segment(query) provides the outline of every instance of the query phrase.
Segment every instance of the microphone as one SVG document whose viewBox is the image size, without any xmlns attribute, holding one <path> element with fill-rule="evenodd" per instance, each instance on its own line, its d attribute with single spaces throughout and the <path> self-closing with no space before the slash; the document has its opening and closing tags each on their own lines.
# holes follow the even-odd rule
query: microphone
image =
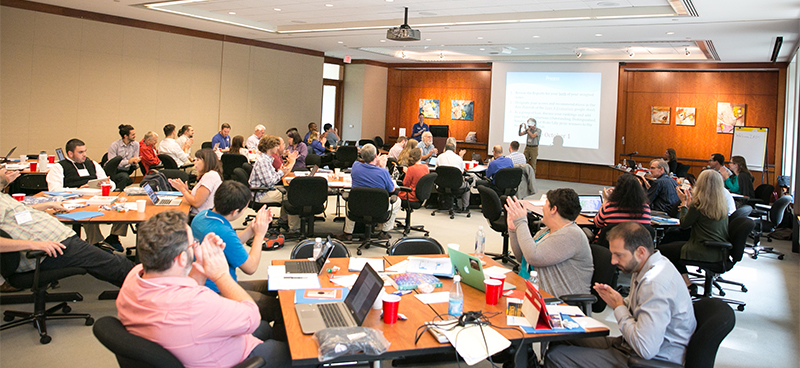
<svg viewBox="0 0 800 368">
<path fill-rule="evenodd" d="M 621 154 L 621 156 L 627 156 L 632 157 L 630 156 L 638 155 L 638 151 L 636 151 L 634 152 L 625 154 Z"/>
</svg>

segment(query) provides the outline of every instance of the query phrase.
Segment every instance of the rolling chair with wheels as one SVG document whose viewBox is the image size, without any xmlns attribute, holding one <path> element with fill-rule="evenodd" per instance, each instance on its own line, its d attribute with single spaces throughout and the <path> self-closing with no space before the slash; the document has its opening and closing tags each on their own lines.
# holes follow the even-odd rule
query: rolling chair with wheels
<svg viewBox="0 0 800 368">
<path fill-rule="evenodd" d="M 241 168 L 243 164 L 249 162 L 246 156 L 236 153 L 223 153 L 220 160 L 222 164 L 223 170 L 223 180 L 232 180 L 234 168 Z"/>
<path fill-rule="evenodd" d="M 98 340 L 116 356 L 120 368 L 184 368 L 183 364 L 171 353 L 160 345 L 144 338 L 131 334 L 117 318 L 112 316 L 106 316 L 99 319 L 93 328 L 93 333 Z M 238 364 L 234 365 L 233 368 L 254 368 L 265 367 L 266 363 L 262 357 L 251 357 Z"/>
<path fill-rule="evenodd" d="M 179 167 L 175 161 L 172 157 L 166 154 L 158 154 L 157 156 L 161 162 L 165 170 L 166 169 L 179 169 Z"/>
<path fill-rule="evenodd" d="M 698 324 L 687 345 L 684 365 L 677 364 L 656 360 L 646 360 L 640 357 L 634 356 L 628 358 L 628 368 L 678 368 L 682 367 L 691 368 L 713 368 L 717 353 L 721 343 L 734 327 L 736 318 L 732 309 L 723 301 L 711 298 L 703 298 L 693 302 L 694 315 Z"/>
<path fill-rule="evenodd" d="M 316 154 L 310 153 L 308 153 L 305 160 L 306 166 L 309 170 L 315 166 L 320 167 L 322 167 L 322 163 L 321 156 Z"/>
<path fill-rule="evenodd" d="M 355 146 L 341 146 L 336 150 L 332 164 L 335 167 L 343 169 L 350 168 L 357 159 L 358 161 L 358 148 Z"/>
<path fill-rule="evenodd" d="M 202 142 L 201 147 L 201 149 L 212 149 L 213 147 L 211 140 L 206 142 Z"/>
<path fill-rule="evenodd" d="M 592 312 L 599 313 L 605 309 L 606 303 L 591 286 L 598 282 L 616 288 L 616 283 L 618 276 L 618 270 L 616 266 L 611 264 L 611 253 L 609 249 L 597 244 L 590 244 L 593 260 L 594 269 L 590 286 L 590 294 L 578 294 L 562 295 L 558 297 L 567 304 L 579 306 L 587 316 L 591 316 Z"/>
<path fill-rule="evenodd" d="M 391 216 L 391 210 L 389 204 L 389 194 L 386 190 L 381 188 L 356 187 L 351 189 L 347 199 L 346 216 L 352 221 L 365 224 L 365 229 L 364 238 L 357 250 L 358 255 L 362 255 L 362 247 L 367 249 L 372 245 L 378 246 L 389 249 L 388 241 L 371 240 L 372 226 L 388 221 Z"/>
<path fill-rule="evenodd" d="M 501 203 L 505 203 L 507 197 L 516 195 L 519 186 L 522 179 L 522 168 L 505 168 L 496 172 L 494 178 L 494 185 L 500 197 Z"/>
<path fill-rule="evenodd" d="M 454 218 L 454 207 L 457 199 L 471 189 L 465 183 L 464 178 L 460 169 L 454 167 L 444 166 L 439 166 L 436 170 L 437 176 L 434 182 L 436 186 L 437 191 L 447 207 L 447 210 L 451 220 Z M 438 210 L 433 210 L 430 215 L 434 216 Z M 466 217 L 471 217 L 470 213 L 467 209 Z M 464 207 L 468 207 L 468 203 L 464 203 Z"/>
<path fill-rule="evenodd" d="M 512 263 L 516 271 L 519 267 L 519 263 L 514 258 L 510 251 L 509 244 L 509 235 L 505 211 L 496 192 L 494 190 L 479 184 L 478 189 L 481 199 L 481 208 L 483 216 L 489 223 L 491 229 L 500 233 L 503 238 L 503 242 L 502 253 L 498 254 L 494 253 L 484 253 L 488 256 L 495 260 L 499 260 L 504 263 Z"/>
<path fill-rule="evenodd" d="M 429 235 L 429 231 L 424 229 L 424 225 L 411 226 L 411 213 L 415 210 L 421 208 L 423 202 L 429 198 L 437 175 L 435 172 L 424 175 L 418 182 L 414 191 L 417 201 L 411 201 L 407 199 L 401 199 L 401 207 L 406 213 L 405 223 L 396 222 L 404 229 L 402 234 L 406 237 L 411 230 L 423 232 L 427 236 Z M 398 187 L 401 192 L 410 193 L 410 188 L 406 187 Z"/>
<path fill-rule="evenodd" d="M 445 254 L 444 249 L 440 243 L 434 239 L 429 237 L 403 237 L 395 242 L 386 252 L 390 255 L 411 255 L 434 254 Z"/>
<path fill-rule="evenodd" d="M 674 173 L 676 177 L 682 178 L 686 177 L 691 166 L 689 165 L 678 162 L 676 168 L 676 172 Z"/>
<path fill-rule="evenodd" d="M 761 238 L 764 232 L 769 232 L 774 231 L 783 220 L 784 213 L 792 201 L 792 197 L 786 194 L 774 202 L 771 207 L 763 205 L 756 204 L 756 209 L 750 215 L 758 216 L 755 220 L 756 225 L 752 235 L 753 240 L 752 253 L 749 252 L 752 259 L 757 259 L 758 255 L 762 253 L 767 253 L 776 254 L 779 260 L 783 260 L 785 256 L 782 252 L 777 251 L 772 247 L 761 246 Z M 771 242 L 772 240 L 770 235 L 767 235 L 767 241 Z"/>
<path fill-rule="evenodd" d="M 283 208 L 288 214 L 300 216 L 301 221 L 300 230 L 304 237 L 314 237 L 314 229 L 315 215 L 325 212 L 328 195 L 328 184 L 326 178 L 322 177 L 295 177 L 286 188 L 286 193 L 285 198 L 282 204 Z"/>
<path fill-rule="evenodd" d="M 34 173 L 28 173 L 22 174 L 13 182 L 9 186 L 10 193 L 24 193 L 27 195 L 35 195 L 43 191 L 48 191 L 48 185 L 46 179 L 46 173 L 32 172 Z"/>
<path fill-rule="evenodd" d="M 754 228 L 755 224 L 753 220 L 747 217 L 740 217 L 731 221 L 729 225 L 729 238 L 730 242 L 716 242 L 708 241 L 704 242 L 705 246 L 710 247 L 726 249 L 727 253 L 721 262 L 707 262 L 687 260 L 681 260 L 688 266 L 695 266 L 701 268 L 704 272 L 703 297 L 711 298 L 715 298 L 712 294 L 712 286 L 717 286 L 721 297 L 726 295 L 718 283 L 720 275 L 732 269 L 736 263 L 740 261 L 743 255 L 747 238 L 750 233 Z M 739 311 L 743 311 L 745 307 L 746 303 L 737 300 L 720 298 L 719 299 L 730 304 L 736 304 Z M 740 285 L 744 293 L 748 290 L 743 285 L 731 282 L 727 282 Z"/>
<path fill-rule="evenodd" d="M 376 136 L 373 141 L 377 149 L 385 149 L 385 145 L 383 140 L 382 137 L 378 136 Z"/>
<path fill-rule="evenodd" d="M 358 142 L 358 147 L 362 147 L 367 144 L 371 144 L 375 145 L 374 141 L 370 139 L 360 139 Z"/>
<path fill-rule="evenodd" d="M 101 168 L 102 166 L 103 168 L 108 161 L 108 152 L 104 153 L 101 159 L 100 164 Z"/>
<path fill-rule="evenodd" d="M 724 291 L 718 283 L 724 283 L 739 286 L 742 292 L 746 292 L 748 291 L 746 287 L 743 283 L 733 281 L 725 279 L 720 276 L 715 278 L 712 284 L 718 289 L 720 296 L 726 296 Z M 744 205 L 735 210 L 729 217 L 729 224 L 736 218 L 743 218 L 748 216 L 752 211 L 752 207 L 748 205 Z M 705 274 L 691 273 L 693 282 L 703 280 L 705 280 Z M 733 230 L 729 225 L 729 231 Z"/>
<path fill-rule="evenodd" d="M 103 166 L 103 170 L 110 179 L 115 182 L 117 188 L 124 188 L 133 183 L 133 180 L 129 176 L 128 172 L 118 170 L 118 166 L 122 160 L 122 156 L 117 156 L 107 161 Z"/>
<path fill-rule="evenodd" d="M 770 198 L 774 190 L 774 186 L 770 184 L 762 184 L 754 189 L 755 196 L 748 199 L 748 204 L 753 205 L 757 204 L 763 204 L 765 205 L 769 204 Z"/>
<path fill-rule="evenodd" d="M 315 243 L 314 237 L 300 242 L 291 250 L 290 259 L 307 259 L 313 257 L 313 250 Z M 331 239 L 331 242 L 334 248 L 330 256 L 333 258 L 349 258 L 351 255 L 345 244 L 336 239 Z M 328 241 L 323 238 L 323 242 Z"/>
<path fill-rule="evenodd" d="M 33 312 L 25 312 L 8 310 L 4 311 L 3 319 L 6 323 L 0 325 L 0 331 L 20 326 L 28 326 L 31 322 L 37 330 L 40 336 L 39 340 L 41 344 L 48 344 L 52 339 L 47 332 L 46 324 L 47 320 L 65 319 L 85 319 L 85 325 L 90 326 L 94 323 L 94 319 L 88 314 L 71 313 L 71 308 L 66 302 L 62 302 L 50 308 L 46 308 L 47 298 L 64 300 L 83 301 L 82 295 L 76 292 L 66 293 L 57 293 L 49 294 L 47 290 L 51 284 L 56 284 L 60 279 L 77 275 L 83 275 L 87 273 L 86 269 L 75 267 L 64 268 L 49 270 L 41 270 L 40 265 L 43 258 L 47 256 L 44 251 L 27 251 L 25 255 L 28 259 L 36 258 L 36 265 L 33 271 L 17 273 L 16 270 L 20 261 L 21 252 L 12 252 L 0 253 L 0 269 L 2 269 L 2 276 L 13 286 L 20 289 L 30 289 L 33 293 L 33 300 L 34 308 Z M 0 231 L 0 237 L 11 238 L 7 233 Z"/>
</svg>

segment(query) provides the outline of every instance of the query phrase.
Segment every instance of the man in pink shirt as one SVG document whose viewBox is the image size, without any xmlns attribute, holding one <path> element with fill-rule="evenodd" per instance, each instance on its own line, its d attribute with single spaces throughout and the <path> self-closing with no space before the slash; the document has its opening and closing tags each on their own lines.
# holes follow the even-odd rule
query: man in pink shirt
<svg viewBox="0 0 800 368">
<path fill-rule="evenodd" d="M 175 211 L 167 211 L 154 216 L 140 226 L 137 250 L 142 263 L 134 267 L 126 278 L 116 301 L 119 318 L 129 332 L 157 343 L 172 353 L 187 367 L 230 367 L 252 356 L 261 356 L 273 367 L 291 367 L 291 359 L 287 344 L 269 339 L 272 332 L 268 324 L 261 321 L 258 307 L 248 293 L 237 284 L 230 275 L 223 249 L 225 245 L 218 236 L 209 233 L 200 244 L 195 242 L 185 214 Z M 203 285 L 207 278 L 214 281 L 220 291 L 219 295 Z"/>
</svg>

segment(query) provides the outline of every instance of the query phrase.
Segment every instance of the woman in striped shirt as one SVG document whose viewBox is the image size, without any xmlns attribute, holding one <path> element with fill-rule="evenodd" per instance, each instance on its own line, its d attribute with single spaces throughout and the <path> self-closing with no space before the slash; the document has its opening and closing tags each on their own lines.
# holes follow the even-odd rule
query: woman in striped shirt
<svg viewBox="0 0 800 368">
<path fill-rule="evenodd" d="M 619 177 L 614 188 L 607 188 L 603 190 L 604 200 L 604 204 L 598 212 L 594 219 L 594 224 L 599 230 L 598 235 L 595 242 L 607 246 L 607 242 L 604 235 L 605 228 L 611 225 L 615 225 L 622 222 L 633 221 L 643 224 L 650 224 L 651 217 L 650 208 L 647 202 L 647 196 L 642 186 L 633 174 L 622 174 Z"/>
</svg>

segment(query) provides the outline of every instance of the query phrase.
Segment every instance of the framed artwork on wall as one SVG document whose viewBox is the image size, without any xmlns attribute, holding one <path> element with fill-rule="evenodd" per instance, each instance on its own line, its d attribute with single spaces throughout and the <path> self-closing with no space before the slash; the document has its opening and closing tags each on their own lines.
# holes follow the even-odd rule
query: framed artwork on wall
<svg viewBox="0 0 800 368">
<path fill-rule="evenodd" d="M 451 119 L 456 120 L 467 120 L 472 121 L 473 119 L 474 101 L 468 100 L 451 100 Z"/>
<path fill-rule="evenodd" d="M 696 110 L 694 107 L 676 107 L 676 112 L 675 121 L 676 125 L 681 126 L 695 126 Z"/>
<path fill-rule="evenodd" d="M 439 119 L 439 112 L 440 108 L 438 99 L 419 99 L 419 112 L 423 114 L 425 118 Z"/>
<path fill-rule="evenodd" d="M 735 126 L 745 126 L 745 114 L 746 104 L 740 103 L 719 102 L 718 105 L 716 129 L 718 133 L 732 134 Z"/>
<path fill-rule="evenodd" d="M 651 124 L 670 125 L 670 107 L 658 106 L 652 106 L 651 109 Z"/>
</svg>

